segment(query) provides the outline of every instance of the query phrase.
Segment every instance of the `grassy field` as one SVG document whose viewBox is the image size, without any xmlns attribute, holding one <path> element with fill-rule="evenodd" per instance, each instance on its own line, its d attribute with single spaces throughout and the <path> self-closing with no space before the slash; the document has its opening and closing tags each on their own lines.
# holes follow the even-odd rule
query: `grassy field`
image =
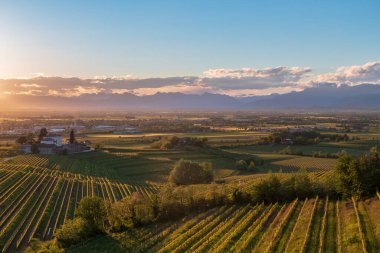
<svg viewBox="0 0 380 253">
<path fill-rule="evenodd" d="M 108 146 L 108 145 L 113 146 L 111 145 L 115 144 L 119 145 L 121 143 L 128 146 L 133 142 L 147 142 L 150 140 L 160 137 L 170 136 L 187 137 L 207 138 L 209 145 L 215 147 L 236 145 L 237 146 L 244 145 L 248 145 L 254 143 L 263 137 L 268 136 L 268 133 L 262 132 L 252 132 L 246 131 L 242 132 L 238 131 L 227 131 L 223 132 L 209 132 L 201 133 L 203 132 L 195 133 L 160 133 L 138 134 L 89 134 L 82 138 L 88 139 L 96 143 L 103 143 Z"/>
<path fill-rule="evenodd" d="M 355 155 L 359 155 L 368 151 L 370 147 L 375 146 L 377 142 L 371 141 L 363 141 L 358 142 L 351 142 L 333 143 L 335 142 L 329 143 L 324 143 L 313 145 L 292 145 L 291 148 L 296 152 L 301 152 L 305 155 L 311 155 L 315 152 L 322 152 L 334 154 L 342 151 L 343 150 L 350 154 Z M 277 144 L 271 144 L 269 145 L 254 145 L 242 146 L 231 149 L 228 149 L 236 152 L 240 152 L 250 154 L 278 153 L 282 150 L 288 146 Z"/>
</svg>

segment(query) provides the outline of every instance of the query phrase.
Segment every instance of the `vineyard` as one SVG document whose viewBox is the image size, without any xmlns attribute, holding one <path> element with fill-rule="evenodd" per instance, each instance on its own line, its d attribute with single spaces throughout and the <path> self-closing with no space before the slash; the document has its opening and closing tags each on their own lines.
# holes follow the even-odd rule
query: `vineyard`
<svg viewBox="0 0 380 253">
<path fill-rule="evenodd" d="M 283 168 L 283 172 L 288 171 L 296 171 L 300 169 L 307 169 L 309 173 L 310 172 L 321 171 L 327 171 L 331 170 L 334 166 L 336 162 L 336 159 L 321 158 L 305 157 L 297 157 L 295 158 L 287 159 L 279 161 L 272 162 L 271 164 Z"/>
<path fill-rule="evenodd" d="M 106 237 L 90 241 L 87 245 L 72 248 L 70 252 L 83 252 L 87 250 L 95 249 L 100 252 L 107 247 L 114 248 L 113 252 L 124 251 L 126 249 L 118 249 L 114 244 L 115 240 L 121 243 L 128 242 L 133 252 L 278 252 L 379 252 L 380 222 L 378 216 L 380 212 L 380 200 L 376 198 L 365 201 L 356 202 L 354 199 L 349 201 L 332 200 L 327 198 L 315 198 L 302 201 L 296 200 L 291 203 L 283 204 L 276 203 L 268 205 L 261 204 L 255 205 L 220 207 L 188 217 L 176 223 L 169 223 L 136 229 L 129 234 L 117 235 L 112 240 Z"/>
<path fill-rule="evenodd" d="M 56 229 L 60 227 L 67 219 L 72 219 L 74 216 L 75 209 L 81 199 L 87 196 L 98 196 L 109 202 L 114 202 L 132 194 L 134 192 L 138 192 L 148 197 L 152 194 L 156 192 L 159 186 L 153 183 L 147 182 L 143 184 L 127 184 L 102 177 L 83 176 L 83 175 L 61 171 L 58 167 L 53 164 L 48 164 L 46 159 L 38 156 L 29 155 L 27 156 L 20 156 L 10 160 L 0 162 L 0 245 L 3 252 L 11 252 L 30 242 L 34 237 L 44 240 L 48 240 L 52 238 Z"/>
<path fill-rule="evenodd" d="M 182 158 L 185 159 L 208 162 L 212 162 L 217 177 L 221 177 L 228 176 L 236 172 L 234 169 L 235 160 L 228 158 L 224 158 L 217 154 L 210 154 L 199 152 L 165 150 L 125 149 L 108 148 L 101 152 L 90 152 L 66 156 L 58 155 L 41 155 L 37 156 L 27 155 L 21 155 L 7 162 L 17 165 L 24 164 L 36 167 L 41 167 L 59 171 L 96 177 L 106 177 L 111 180 L 118 180 L 128 184 L 143 183 L 148 180 L 160 183 L 166 182 L 169 173 L 175 162 Z M 39 163 L 32 162 L 38 158 Z"/>
<path fill-rule="evenodd" d="M 107 253 L 112 248 L 114 252 L 242 252 L 378 252 L 380 239 L 380 196 L 366 201 L 350 200 L 346 201 L 323 198 L 296 200 L 290 203 L 221 206 L 201 213 L 195 213 L 175 222 L 168 222 L 152 224 L 121 233 L 90 240 L 87 244 L 71 247 L 68 252 L 102 251 Z M 3 252 L 13 252 L 26 246 L 35 238 L 41 241 L 47 241 L 53 239 L 55 233 L 66 220 L 74 218 L 75 210 L 80 200 L 87 196 L 99 196 L 106 202 L 114 202 L 137 192 L 149 198 L 158 191 L 160 184 L 148 181 L 138 181 L 116 180 L 119 176 L 118 168 L 122 168 L 126 162 L 123 154 L 111 157 L 107 154 L 94 154 L 81 155 L 78 159 L 62 156 L 52 156 L 24 155 L 0 161 L 0 246 Z M 335 160 L 331 159 L 289 156 L 284 159 L 271 161 L 270 165 L 279 167 L 284 172 L 293 172 L 305 167 L 310 174 L 313 181 L 330 177 Z M 267 173 L 230 176 L 222 180 L 229 184 L 238 184 L 241 189 L 251 187 L 254 182 L 268 175 Z M 290 173 L 275 173 L 280 177 L 289 177 Z M 96 175 L 110 175 L 110 177 L 94 176 L 94 170 Z"/>
</svg>

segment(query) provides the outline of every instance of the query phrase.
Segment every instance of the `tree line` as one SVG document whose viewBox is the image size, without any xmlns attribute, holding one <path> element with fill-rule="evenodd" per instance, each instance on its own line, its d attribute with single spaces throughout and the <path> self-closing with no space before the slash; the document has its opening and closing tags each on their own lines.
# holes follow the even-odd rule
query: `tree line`
<svg viewBox="0 0 380 253">
<path fill-rule="evenodd" d="M 150 147 L 163 150 L 178 149 L 184 149 L 194 147 L 202 148 L 207 146 L 207 142 L 208 140 L 207 138 L 187 137 L 183 137 L 172 136 L 168 137 L 161 137 L 157 140 L 152 143 Z"/>
<path fill-rule="evenodd" d="M 279 144 L 283 143 L 285 139 L 290 139 L 293 144 L 300 145 L 310 145 L 319 143 L 323 141 L 325 142 L 334 141 L 338 142 L 341 141 L 347 141 L 351 138 L 346 134 L 323 134 L 319 132 L 315 131 L 301 131 L 297 132 L 284 131 L 280 132 L 273 133 L 267 137 L 263 137 L 258 144 Z"/>
</svg>

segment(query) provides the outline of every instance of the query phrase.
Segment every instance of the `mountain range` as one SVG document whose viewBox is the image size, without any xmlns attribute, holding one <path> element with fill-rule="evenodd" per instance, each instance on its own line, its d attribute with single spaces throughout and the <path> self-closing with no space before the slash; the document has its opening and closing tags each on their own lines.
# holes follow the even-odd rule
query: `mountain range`
<svg viewBox="0 0 380 253">
<path fill-rule="evenodd" d="M 320 84 L 298 92 L 292 92 L 284 94 L 274 94 L 265 96 L 235 97 L 218 94 L 205 93 L 200 95 L 177 93 L 158 93 L 154 95 L 138 96 L 131 93 L 117 94 L 100 93 L 96 94 L 86 94 L 71 97 L 57 96 L 17 95 L 8 95 L 1 99 L 4 106 L 11 105 L 15 109 L 40 109 L 63 110 L 79 109 L 84 110 L 182 110 L 188 109 L 195 110 L 207 109 L 208 110 L 318 110 L 324 111 L 339 110 L 376 110 L 380 109 L 380 85 L 372 84 L 363 84 L 354 86 L 329 84 Z"/>
</svg>

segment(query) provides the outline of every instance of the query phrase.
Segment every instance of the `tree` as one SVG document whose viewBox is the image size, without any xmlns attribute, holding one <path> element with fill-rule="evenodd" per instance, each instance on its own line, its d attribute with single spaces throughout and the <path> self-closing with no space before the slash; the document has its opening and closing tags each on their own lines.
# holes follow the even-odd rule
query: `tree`
<svg viewBox="0 0 380 253">
<path fill-rule="evenodd" d="M 43 138 L 47 136 L 48 132 L 46 128 L 41 128 L 40 132 L 38 136 L 38 141 L 40 142 Z"/>
<path fill-rule="evenodd" d="M 70 139 L 69 140 L 70 144 L 76 143 L 75 142 L 75 134 L 73 128 L 70 132 Z"/>
<path fill-rule="evenodd" d="M 171 172 L 169 177 L 169 181 L 173 183 L 178 185 L 197 184 L 208 183 L 212 182 L 213 178 L 212 166 L 210 163 L 206 163 L 200 164 L 196 162 L 181 159 L 176 163 Z"/>
<path fill-rule="evenodd" d="M 248 165 L 246 161 L 244 160 L 241 160 L 237 161 L 235 165 L 236 169 L 241 170 L 246 170 L 248 169 Z"/>
<path fill-rule="evenodd" d="M 39 151 L 39 147 L 37 143 L 33 143 L 31 146 L 31 151 L 33 154 L 37 154 L 41 151 Z"/>
<path fill-rule="evenodd" d="M 91 229 L 86 221 L 82 218 L 76 218 L 72 220 L 67 220 L 62 226 L 61 228 L 57 230 L 56 235 L 57 240 L 61 246 L 66 247 L 77 244 L 89 237 L 92 233 Z"/>
<path fill-rule="evenodd" d="M 234 189 L 232 192 L 231 197 L 230 197 L 233 202 L 241 204 L 246 203 L 249 201 L 250 196 L 244 192 L 238 189 Z"/>
<path fill-rule="evenodd" d="M 89 226 L 96 231 L 102 231 L 104 228 L 104 222 L 106 218 L 106 212 L 105 205 L 102 199 L 98 197 L 85 197 L 85 198 L 81 200 L 76 211 L 76 216 L 82 218 L 87 222 L 88 222 Z"/>
<path fill-rule="evenodd" d="M 254 202 L 260 202 L 265 201 L 263 202 L 270 203 L 277 202 L 283 200 L 282 184 L 281 183 L 280 179 L 275 175 L 271 175 L 267 178 L 262 180 L 255 185 L 254 184 L 253 190 L 253 194 L 252 194 Z"/>
<path fill-rule="evenodd" d="M 108 214 L 107 215 L 108 225 L 109 223 L 109 229 L 112 231 L 120 231 L 127 228 L 133 228 L 134 226 L 134 213 L 132 209 L 128 204 L 127 199 L 123 199 L 121 200 L 111 204 L 110 205 L 107 209 Z"/>
<path fill-rule="evenodd" d="M 36 136 L 32 133 L 30 133 L 26 135 L 27 142 L 25 143 L 32 144 L 36 142 L 34 138 Z"/>
<path fill-rule="evenodd" d="M 248 170 L 250 171 L 254 171 L 256 167 L 255 163 L 256 162 L 252 161 L 249 163 Z"/>
<path fill-rule="evenodd" d="M 65 251 L 65 250 L 59 247 L 59 243 L 57 243 L 57 240 L 54 240 L 49 243 L 45 244 L 42 244 L 40 248 L 39 248 L 37 252 L 40 253 L 64 253 Z"/>
<path fill-rule="evenodd" d="M 373 194 L 377 191 L 380 186 L 380 160 L 379 153 L 376 148 L 372 148 L 370 154 L 366 154 L 358 158 L 349 155 L 345 153 L 341 155 L 335 167 L 335 173 L 337 181 L 337 189 L 343 196 L 348 197 L 359 197 Z"/>
<path fill-rule="evenodd" d="M 158 198 L 155 204 L 157 210 L 154 210 L 151 200 L 145 197 L 139 192 L 134 192 L 129 196 L 117 202 L 111 204 L 109 208 L 107 208 L 108 216 L 108 224 L 110 225 L 110 229 L 114 231 L 119 231 L 128 228 L 132 228 L 153 221 L 158 215 L 159 210 L 158 203 Z"/>
<path fill-rule="evenodd" d="M 26 136 L 21 136 L 16 139 L 16 143 L 20 144 L 24 144 L 27 143 L 28 140 Z"/>
</svg>

